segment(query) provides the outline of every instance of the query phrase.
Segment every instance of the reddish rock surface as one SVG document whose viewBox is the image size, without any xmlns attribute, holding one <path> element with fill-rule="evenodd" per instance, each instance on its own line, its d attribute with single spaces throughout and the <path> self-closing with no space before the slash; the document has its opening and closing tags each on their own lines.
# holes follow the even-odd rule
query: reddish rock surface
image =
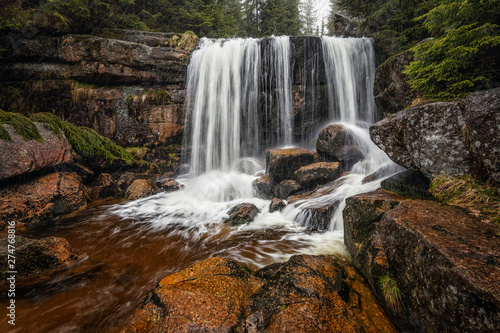
<svg viewBox="0 0 500 333">
<path fill-rule="evenodd" d="M 364 274 L 376 292 L 379 300 L 384 303 L 384 294 L 379 285 L 380 277 L 389 276 L 395 281 L 401 292 L 402 308 L 399 312 L 388 305 L 387 309 L 399 327 L 404 330 L 443 331 L 449 332 L 456 331 L 493 332 L 500 324 L 500 238 L 495 230 L 495 226 L 484 222 L 458 207 L 444 205 L 433 201 L 415 200 L 408 200 L 381 190 L 375 192 L 348 198 L 344 214 L 345 243 L 357 266 Z"/>
<path fill-rule="evenodd" d="M 159 193 L 160 191 L 159 189 L 153 181 L 149 179 L 137 179 L 128 187 L 125 194 L 125 198 L 133 200 L 137 200 L 138 199 L 143 198 Z"/>
<path fill-rule="evenodd" d="M 68 141 L 65 137 L 59 137 L 54 133 L 46 128 L 41 124 L 36 124 L 40 134 L 44 141 L 43 143 L 36 140 L 26 140 L 19 135 L 12 126 L 4 124 L 4 128 L 8 131 L 12 141 L 4 141 L 0 140 L 0 180 L 38 170 L 46 167 L 50 167 L 73 161 L 72 149 Z"/>
<path fill-rule="evenodd" d="M 270 204 L 269 208 L 269 212 L 273 213 L 273 212 L 277 211 L 281 211 L 285 206 L 286 208 L 286 203 L 282 200 L 278 198 L 273 198 L 273 199 Z"/>
<path fill-rule="evenodd" d="M 130 320 L 125 332 L 286 332 L 396 332 L 366 286 L 359 286 L 361 280 L 352 269 L 344 267 L 328 256 L 312 256 L 303 255 L 292 257 L 288 262 L 281 264 L 273 264 L 256 272 L 252 272 L 235 261 L 221 258 L 210 258 L 189 267 L 162 280 L 157 288 L 149 294 Z M 353 304 L 352 310 L 345 303 Z"/>
<path fill-rule="evenodd" d="M 352 135 L 346 127 L 341 124 L 333 124 L 321 130 L 316 145 L 317 152 L 327 161 L 336 161 L 341 162 L 342 168 L 345 170 L 349 170 L 357 162 L 364 158 L 362 153 L 354 142 Z"/>
<path fill-rule="evenodd" d="M 85 189 L 79 176 L 75 173 L 54 173 L 39 178 L 24 185 L 5 188 L 0 191 L 0 221 L 4 222 L 12 220 L 25 223 L 29 225 L 46 222 L 51 220 L 57 216 L 70 212 L 86 205 L 87 200 L 85 194 Z"/>
<path fill-rule="evenodd" d="M 175 179 L 169 178 L 170 179 L 165 179 L 156 182 L 157 185 L 161 190 L 169 192 L 172 191 L 178 190 L 180 189 L 180 185 Z"/>
<path fill-rule="evenodd" d="M 300 168 L 300 169 L 295 172 L 295 178 L 302 187 L 307 188 L 313 188 L 325 184 L 334 180 L 340 173 L 340 164 L 337 162 L 320 162 L 312 164 Z"/>
<path fill-rule="evenodd" d="M 275 149 L 267 151 L 266 162 L 266 169 L 272 183 L 279 183 L 284 180 L 289 179 L 293 179 L 295 171 L 306 165 L 314 163 L 314 154 L 311 152 L 301 148 L 289 148 L 285 149 Z"/>
<path fill-rule="evenodd" d="M 301 188 L 301 186 L 297 181 L 293 180 L 284 180 L 274 187 L 274 197 L 280 199 L 284 200 L 288 198 L 291 194 L 297 193 Z"/>
</svg>

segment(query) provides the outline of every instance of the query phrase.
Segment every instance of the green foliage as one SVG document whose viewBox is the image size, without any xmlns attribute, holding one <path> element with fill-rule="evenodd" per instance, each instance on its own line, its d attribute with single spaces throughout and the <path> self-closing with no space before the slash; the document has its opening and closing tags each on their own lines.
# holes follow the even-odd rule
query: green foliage
<svg viewBox="0 0 500 333">
<path fill-rule="evenodd" d="M 35 124 L 27 118 L 21 115 L 16 113 L 6 112 L 0 109 L 0 124 L 7 124 L 12 126 L 20 136 L 21 135 L 25 140 L 30 140 L 34 139 L 40 142 L 44 142 Z M 0 126 L 2 128 L 0 136 L 1 136 L 2 140 L 7 141 L 11 140 L 10 136 L 4 127 Z"/>
<path fill-rule="evenodd" d="M 32 121 L 44 123 L 47 128 L 53 131 L 56 135 L 61 136 L 63 132 L 73 149 L 81 156 L 89 159 L 96 158 L 100 158 L 112 163 L 119 158 L 123 160 L 130 165 L 136 162 L 130 153 L 123 148 L 117 145 L 109 139 L 101 136 L 95 130 L 85 127 L 80 127 L 62 120 L 56 116 L 50 113 L 38 113 L 31 116 Z"/>
<path fill-rule="evenodd" d="M 260 27 L 260 36 L 283 35 L 299 35 L 301 26 L 299 15 L 299 0 L 268 0 L 263 3 L 262 8 Z"/>
<path fill-rule="evenodd" d="M 450 99 L 463 97 L 479 87 L 488 88 L 491 81 L 497 81 L 500 77 L 500 57 L 499 53 L 500 39 L 500 33 L 499 26 L 494 23 L 500 20 L 500 0 L 472 0 L 468 1 L 458 0 L 447 0 L 421 17 L 427 30 L 435 37 L 417 45 L 413 48 L 415 59 L 405 71 L 409 78 L 409 83 L 413 89 L 422 93 L 424 97 L 439 99 Z"/>
<path fill-rule="evenodd" d="M 379 286 L 384 296 L 387 305 L 396 313 L 402 312 L 402 307 L 401 292 L 397 285 L 395 280 L 386 275 L 379 278 Z"/>
</svg>

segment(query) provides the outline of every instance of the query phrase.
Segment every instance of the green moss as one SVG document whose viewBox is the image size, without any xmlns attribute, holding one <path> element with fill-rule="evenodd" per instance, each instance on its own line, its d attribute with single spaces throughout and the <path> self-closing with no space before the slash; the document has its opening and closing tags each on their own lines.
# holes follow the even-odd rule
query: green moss
<svg viewBox="0 0 500 333">
<path fill-rule="evenodd" d="M 401 292 L 397 285 L 396 281 L 387 275 L 379 277 L 379 286 L 381 290 L 387 305 L 395 312 L 397 313 L 401 312 L 402 309 Z"/>
<path fill-rule="evenodd" d="M 0 124 L 8 124 L 14 127 L 17 133 L 22 136 L 26 140 L 30 140 L 34 139 L 40 142 L 44 142 L 35 124 L 27 118 L 21 115 L 16 113 L 6 112 L 0 109 Z M 2 140 L 8 136 L 10 138 L 7 132 L 7 136 L 5 135 L 6 131 L 2 125 L 3 130 L 2 133 Z"/>
<path fill-rule="evenodd" d="M 57 135 L 60 136 L 64 133 L 69 142 L 75 151 L 81 156 L 85 158 L 101 158 L 111 163 L 120 158 L 130 165 L 135 163 L 137 161 L 124 148 L 117 145 L 109 139 L 102 136 L 92 129 L 85 127 L 80 127 L 62 120 L 56 116 L 50 113 L 38 113 L 31 117 L 33 121 L 37 122 L 44 123 L 46 127 L 52 131 Z"/>
<path fill-rule="evenodd" d="M 8 132 L 4 127 L 3 125 L 0 125 L 0 140 L 5 141 L 12 141 L 12 140 Z"/>
</svg>

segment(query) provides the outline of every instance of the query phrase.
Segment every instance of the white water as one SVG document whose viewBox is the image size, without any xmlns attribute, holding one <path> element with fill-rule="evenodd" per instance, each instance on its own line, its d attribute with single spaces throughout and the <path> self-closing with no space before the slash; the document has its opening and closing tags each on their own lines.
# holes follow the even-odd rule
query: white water
<svg viewBox="0 0 500 333">
<path fill-rule="evenodd" d="M 270 200 L 258 199 L 252 191 L 252 182 L 263 174 L 265 166 L 259 156 L 262 144 L 280 146 L 292 144 L 292 75 L 289 37 L 278 37 L 265 42 L 257 39 L 202 40 L 197 51 L 193 53 L 188 70 L 188 106 L 190 118 L 191 169 L 189 177 L 177 179 L 185 186 L 182 190 L 172 193 L 163 193 L 147 198 L 114 206 L 110 210 L 114 214 L 146 224 L 153 230 L 167 230 L 187 239 L 196 240 L 204 244 L 236 239 L 237 245 L 211 254 L 222 255 L 256 266 L 261 266 L 277 261 L 282 261 L 296 253 L 345 255 L 342 214 L 346 197 L 374 190 L 380 186 L 380 179 L 362 185 L 363 178 L 380 169 L 386 177 L 398 168 L 370 141 L 366 124 L 376 118 L 372 92 L 374 76 L 374 55 L 370 39 L 347 39 L 323 37 L 323 55 L 328 76 L 331 106 L 332 122 L 341 121 L 353 134 L 365 158 L 353 167 L 350 174 L 337 181 L 337 185 L 317 198 L 289 204 L 283 212 L 269 213 Z M 229 209 L 240 203 L 253 203 L 261 210 L 253 222 L 239 227 L 230 227 L 223 223 Z M 327 232 L 309 232 L 310 207 L 328 204 L 338 202 L 339 206 L 332 214 Z M 365 123 L 365 128 L 357 127 L 358 123 Z M 267 123 L 262 123 L 263 116 Z"/>
</svg>

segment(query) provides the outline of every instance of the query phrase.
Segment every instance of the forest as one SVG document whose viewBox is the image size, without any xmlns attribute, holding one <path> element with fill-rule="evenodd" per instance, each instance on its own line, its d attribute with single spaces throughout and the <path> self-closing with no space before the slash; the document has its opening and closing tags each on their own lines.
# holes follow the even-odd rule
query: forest
<svg viewBox="0 0 500 333">
<path fill-rule="evenodd" d="M 356 23 L 361 34 L 375 39 L 383 59 L 409 49 L 415 53 L 415 61 L 406 69 L 411 87 L 427 98 L 440 100 L 461 97 L 474 90 L 494 87 L 500 83 L 500 31 L 500 0 L 331 0 L 332 8 L 328 22 L 320 22 L 315 0 L 158 0 L 151 1 L 135 0 L 55 0 L 45 1 L 1 0 L 0 34 L 21 33 L 26 36 L 42 33 L 53 35 L 68 33 L 95 33 L 104 28 L 117 28 L 180 33 L 191 30 L 199 37 L 223 38 L 228 37 L 262 37 L 274 35 L 311 35 L 334 34 L 335 15 L 340 13 Z"/>
</svg>

